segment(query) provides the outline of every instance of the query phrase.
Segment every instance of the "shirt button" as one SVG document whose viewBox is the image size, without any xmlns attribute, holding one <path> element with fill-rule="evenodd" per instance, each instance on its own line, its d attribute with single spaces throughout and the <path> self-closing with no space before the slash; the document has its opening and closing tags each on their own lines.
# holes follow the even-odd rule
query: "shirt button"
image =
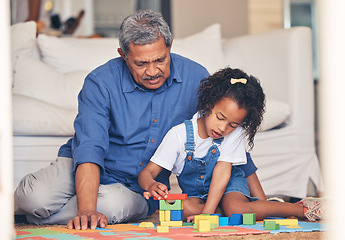
<svg viewBox="0 0 345 240">
<path fill-rule="evenodd" d="M 154 143 L 154 141 L 155 140 L 151 139 L 151 143 Z"/>
<path fill-rule="evenodd" d="M 217 150 L 216 149 L 212 149 L 212 153 L 215 154 Z"/>
<path fill-rule="evenodd" d="M 204 179 L 204 175 L 202 175 L 201 174 L 200 179 Z"/>
<path fill-rule="evenodd" d="M 140 163 L 140 166 L 143 166 L 143 163 Z"/>
<path fill-rule="evenodd" d="M 156 123 L 157 121 L 157 119 L 154 119 L 153 122 Z"/>
<path fill-rule="evenodd" d="M 188 156 L 187 158 L 189 161 L 192 160 L 192 156 Z"/>
</svg>

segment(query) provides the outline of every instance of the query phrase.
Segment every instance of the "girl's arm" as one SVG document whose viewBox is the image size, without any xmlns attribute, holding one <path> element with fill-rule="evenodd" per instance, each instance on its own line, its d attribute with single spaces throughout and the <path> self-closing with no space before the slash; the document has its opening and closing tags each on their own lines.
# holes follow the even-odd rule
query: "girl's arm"
<svg viewBox="0 0 345 240">
<path fill-rule="evenodd" d="M 251 196 L 259 198 L 259 200 L 267 200 L 267 198 L 265 194 L 258 178 L 256 173 L 253 173 L 247 177 L 248 181 L 248 185 L 250 192 Z"/>
<path fill-rule="evenodd" d="M 231 173 L 232 163 L 222 161 L 218 161 L 213 171 L 212 176 L 211 184 L 209 190 L 208 197 L 205 205 L 202 211 L 202 213 L 213 214 L 215 211 L 224 193 L 230 179 Z"/>
<path fill-rule="evenodd" d="M 159 199 L 163 198 L 167 198 L 168 190 L 167 186 L 161 183 L 154 180 L 156 178 L 163 168 L 160 166 L 152 162 L 149 162 L 147 166 L 142 170 L 138 177 L 138 181 L 140 185 L 143 189 L 147 191 L 143 194 L 146 199 L 150 197 L 155 197 Z"/>
</svg>

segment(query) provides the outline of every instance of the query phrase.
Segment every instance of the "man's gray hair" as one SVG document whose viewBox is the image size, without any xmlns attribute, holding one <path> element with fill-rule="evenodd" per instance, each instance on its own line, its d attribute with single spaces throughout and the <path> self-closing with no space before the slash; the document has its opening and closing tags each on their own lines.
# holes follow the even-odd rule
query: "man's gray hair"
<svg viewBox="0 0 345 240">
<path fill-rule="evenodd" d="M 170 47 L 173 38 L 172 34 L 168 25 L 161 14 L 161 13 L 151 10 L 143 10 L 127 17 L 122 23 L 120 28 L 119 37 L 120 48 L 121 48 L 126 58 L 129 51 L 129 47 L 130 43 L 137 45 L 141 45 L 150 44 L 157 41 L 161 37 L 163 37 L 167 47 Z"/>
</svg>

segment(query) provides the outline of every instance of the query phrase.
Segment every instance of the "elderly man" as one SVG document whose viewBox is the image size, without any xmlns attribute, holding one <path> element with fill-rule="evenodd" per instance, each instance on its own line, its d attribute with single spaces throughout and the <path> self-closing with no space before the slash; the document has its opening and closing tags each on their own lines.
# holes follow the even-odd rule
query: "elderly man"
<svg viewBox="0 0 345 240">
<path fill-rule="evenodd" d="M 197 90 L 200 80 L 210 75 L 206 69 L 197 63 L 178 55 L 169 53 L 173 39 L 169 28 L 160 13 L 146 10 L 127 17 L 121 25 L 119 38 L 120 44 L 118 51 L 121 57 L 113 59 L 91 72 L 86 78 L 82 89 L 78 97 L 79 109 L 75 122 L 75 136 L 60 148 L 57 160 L 48 167 L 23 178 L 15 193 L 15 214 L 25 214 L 28 222 L 38 224 L 67 224 L 68 228 L 83 229 L 101 227 L 111 224 L 143 219 L 157 210 L 157 203 L 151 199 L 145 200 L 137 179 L 139 172 L 145 167 L 166 133 L 172 127 L 192 117 L 196 111 L 197 97 Z M 248 163 L 242 167 L 249 179 L 249 185 L 252 195 L 261 198 L 265 197 L 255 173 L 256 169 L 248 153 Z M 167 185 L 170 172 L 163 172 L 156 178 Z"/>
</svg>

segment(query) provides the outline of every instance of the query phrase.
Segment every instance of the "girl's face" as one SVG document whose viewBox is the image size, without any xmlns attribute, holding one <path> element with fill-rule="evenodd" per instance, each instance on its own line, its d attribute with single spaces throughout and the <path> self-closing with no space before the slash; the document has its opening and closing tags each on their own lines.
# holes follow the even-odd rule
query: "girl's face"
<svg viewBox="0 0 345 240">
<path fill-rule="evenodd" d="M 200 122 L 201 126 L 199 126 L 200 131 L 198 135 L 202 138 L 210 137 L 214 139 L 224 137 L 229 134 L 237 128 L 243 121 L 247 115 L 247 110 L 243 108 L 239 108 L 238 104 L 230 98 L 225 97 L 215 104 L 210 114 L 201 118 L 200 117 Z"/>
</svg>

